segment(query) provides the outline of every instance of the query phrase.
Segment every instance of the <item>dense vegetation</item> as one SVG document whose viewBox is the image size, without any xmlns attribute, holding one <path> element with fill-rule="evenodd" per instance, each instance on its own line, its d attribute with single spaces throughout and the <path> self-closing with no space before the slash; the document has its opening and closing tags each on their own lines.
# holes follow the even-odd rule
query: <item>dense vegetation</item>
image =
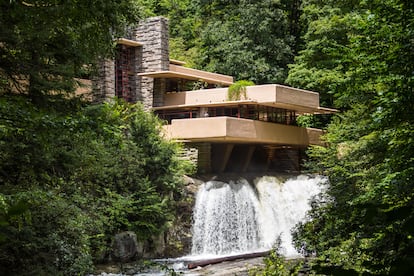
<svg viewBox="0 0 414 276">
<path fill-rule="evenodd" d="M 178 145 L 165 141 L 161 135 L 161 122 L 153 115 L 144 111 L 140 104 L 132 105 L 121 102 L 91 105 L 71 95 L 77 84 L 75 78 L 86 69 L 91 72 L 91 64 L 100 57 L 111 55 L 114 35 L 121 34 L 128 22 L 135 22 L 139 15 L 134 1 L 2 1 L 0 19 L 1 31 L 0 44 L 0 270 L 2 275 L 83 275 L 93 270 L 93 262 L 104 260 L 108 256 L 114 234 L 128 229 L 135 232 L 142 243 L 163 232 L 174 215 L 174 199 L 179 196 L 184 163 L 177 159 Z"/>
<path fill-rule="evenodd" d="M 90 269 L 92 261 L 102 257 L 112 234 L 119 230 L 132 229 L 143 239 L 162 230 L 170 216 L 171 194 L 177 194 L 181 163 L 175 159 L 176 146 L 159 139 L 159 122 L 140 108 L 119 103 L 93 106 L 58 95 L 72 91 L 76 85 L 73 78 L 93 71 L 93 63 L 97 57 L 111 54 L 113 37 L 141 15 L 164 15 L 170 19 L 171 57 L 186 61 L 189 66 L 220 72 L 257 83 L 277 82 L 320 92 L 323 106 L 336 106 L 342 111 L 327 125 L 326 148 L 315 147 L 310 150 L 309 170 L 327 175 L 331 184 L 326 193 L 314 200 L 308 221 L 298 226 L 294 236 L 299 245 L 306 241 L 309 251 L 316 251 L 317 257 L 311 269 L 326 274 L 372 274 L 407 275 L 414 267 L 414 208 L 413 204 L 414 146 L 414 2 L 410 0 L 266 0 L 257 1 L 239 0 L 192 0 L 56 1 L 28 1 L 1 1 L 0 72 L 0 267 L 10 270 L 20 268 L 37 273 L 52 274 L 62 270 L 67 274 L 84 273 Z M 280 260 L 270 258 L 267 264 L 270 271 L 279 265 Z M 304 118 L 303 123 L 320 125 L 324 120 Z M 11 96 L 10 91 L 25 93 Z M 26 82 L 18 81 L 24 75 Z"/>
<path fill-rule="evenodd" d="M 288 81 L 301 87 L 319 90 L 332 95 L 337 106 L 344 110 L 329 125 L 326 137 L 328 148 L 313 148 L 310 153 L 312 160 L 309 167 L 329 176 L 331 185 L 326 195 L 315 201 L 310 217 L 311 221 L 300 226 L 297 233 L 298 240 L 306 239 L 311 249 L 319 253 L 319 271 L 374 274 L 408 275 L 414 266 L 414 182 L 414 126 L 414 63 L 414 2 L 399 0 L 379 1 L 311 1 L 306 1 L 304 16 L 310 22 L 305 36 L 306 46 L 296 58 L 296 62 L 291 68 Z"/>
<path fill-rule="evenodd" d="M 171 45 L 188 51 L 186 58 L 197 57 L 198 61 L 192 61 L 198 66 L 233 75 L 238 79 L 248 79 L 256 83 L 277 82 L 320 92 L 322 105 L 338 107 L 342 112 L 334 117 L 327 128 L 327 148 L 315 147 L 310 150 L 309 170 L 327 175 L 331 184 L 326 194 L 314 200 L 308 223 L 301 224 L 295 233 L 298 245 L 306 241 L 309 251 L 317 251 L 318 260 L 312 269 L 324 274 L 376 274 L 407 275 L 414 267 L 414 202 L 413 198 L 414 190 L 414 110 L 414 2 L 410 0 L 328 0 L 224 1 L 216 0 L 204 1 L 188 1 L 179 9 L 182 19 L 166 5 L 153 6 L 154 10 L 186 23 L 172 28 L 172 34 L 179 43 Z M 327 119 L 301 118 L 303 124 L 321 126 Z"/>
<path fill-rule="evenodd" d="M 84 106 L 68 101 L 48 101 L 48 107 L 40 108 L 26 97 L 2 96 L 0 105 L 1 141 L 0 145 L 1 223 L 0 266 L 8 272 L 21 275 L 29 271 L 36 274 L 54 274 L 58 271 L 71 275 L 90 270 L 93 261 L 99 261 L 107 258 L 113 234 L 127 230 L 135 231 L 142 242 L 164 231 L 173 214 L 171 193 L 179 195 L 181 164 L 176 157 L 176 145 L 164 141 L 160 135 L 160 122 L 151 114 L 144 111 L 140 105 L 132 106 L 120 103 L 91 106 Z"/>
<path fill-rule="evenodd" d="M 190 66 L 234 76 L 236 80 L 246 79 L 258 84 L 267 83 L 284 83 L 288 73 L 288 64 L 292 63 L 294 54 L 297 49 L 300 29 L 298 19 L 299 0 L 272 0 L 252 1 L 246 0 L 230 1 L 216 0 L 206 1 L 202 0 L 160 1 L 145 0 L 146 6 L 146 13 L 152 15 L 162 15 L 170 17 L 171 53 L 174 58 L 187 61 Z"/>
</svg>

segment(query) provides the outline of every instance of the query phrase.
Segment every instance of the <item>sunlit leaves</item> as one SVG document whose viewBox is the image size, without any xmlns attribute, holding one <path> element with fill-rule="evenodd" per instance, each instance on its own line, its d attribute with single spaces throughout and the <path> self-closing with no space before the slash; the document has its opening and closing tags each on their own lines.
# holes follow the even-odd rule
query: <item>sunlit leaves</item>
<svg viewBox="0 0 414 276">
<path fill-rule="evenodd" d="M 297 59 L 297 64 L 293 66 L 289 78 L 299 85 L 315 86 L 321 84 L 322 91 L 328 91 L 334 95 L 336 104 L 348 110 L 335 118 L 329 126 L 326 138 L 327 148 L 314 148 L 309 152 L 312 159 L 309 165 L 318 171 L 328 175 L 331 183 L 326 196 L 334 200 L 328 204 L 315 204 L 310 215 L 314 220 L 300 227 L 299 235 L 320 250 L 320 266 L 325 266 L 325 272 L 335 273 L 335 269 L 354 269 L 359 273 L 403 275 L 412 269 L 413 251 L 412 233 L 414 212 L 412 200 L 414 190 L 412 181 L 414 152 L 413 145 L 413 103 L 412 61 L 414 52 L 406 49 L 413 39 L 412 27 L 413 21 L 413 5 L 403 1 L 394 0 L 384 1 L 341 1 L 336 4 L 330 1 L 324 4 L 309 0 L 315 5 L 305 9 L 309 17 L 315 20 L 308 29 L 307 46 Z M 336 22 L 342 22 L 342 32 L 336 30 Z M 319 231 L 311 232 L 315 226 Z M 324 75 L 335 76 L 327 79 Z M 328 79 L 326 84 L 321 82 Z"/>
<path fill-rule="evenodd" d="M 111 243 L 112 235 L 119 231 L 131 230 L 136 232 L 142 241 L 161 233 L 172 216 L 172 197 L 179 198 L 181 178 L 184 173 L 182 164 L 177 157 L 179 146 L 161 138 L 161 122 L 152 114 L 144 111 L 140 104 L 132 105 L 117 101 L 100 105 L 77 104 L 67 99 L 49 100 L 55 104 L 47 107 L 38 107 L 24 96 L 12 95 L 1 98 L 0 119 L 0 237 L 4 242 L 0 244 L 0 264 L 7 272 L 21 274 L 25 270 L 44 272 L 50 270 L 52 275 L 61 270 L 74 274 L 90 272 L 92 258 L 101 260 Z"/>
</svg>

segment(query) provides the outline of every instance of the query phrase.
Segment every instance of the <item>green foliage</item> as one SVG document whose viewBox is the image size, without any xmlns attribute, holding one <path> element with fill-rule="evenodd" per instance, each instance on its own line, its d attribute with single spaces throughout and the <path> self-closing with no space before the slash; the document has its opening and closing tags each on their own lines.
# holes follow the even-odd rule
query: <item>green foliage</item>
<svg viewBox="0 0 414 276">
<path fill-rule="evenodd" d="M 252 86 L 255 84 L 251 81 L 244 80 L 240 80 L 236 82 L 229 86 L 228 91 L 227 99 L 230 101 L 244 100 L 247 99 L 246 91 L 246 87 L 248 86 Z"/>
<path fill-rule="evenodd" d="M 413 132 L 414 117 L 412 112 L 414 103 L 413 52 L 407 50 L 413 47 L 414 4 L 410 1 L 327 1 L 323 3 L 310 0 L 305 8 L 306 14 L 312 21 L 305 36 L 307 46 L 297 59 L 287 80 L 305 88 L 317 87 L 334 96 L 336 104 L 348 110 L 342 114 L 336 116 L 328 128 L 328 133 L 325 137 L 328 147 L 314 147 L 309 152 L 311 159 L 308 165 L 310 169 L 326 174 L 331 183 L 326 193 L 313 202 L 308 222 L 299 225 L 295 235 L 298 242 L 307 241 L 310 250 L 316 250 L 318 257 L 313 268 L 317 273 L 330 274 L 349 273 L 356 274 L 406 275 L 413 269 L 414 245 L 412 235 L 414 228 L 413 184 L 412 179 L 414 163 Z"/>
<path fill-rule="evenodd" d="M 0 34 L 0 80 L 0 93 L 11 90 L 28 93 L 37 101 L 41 100 L 40 96 L 54 92 L 66 93 L 74 91 L 76 84 L 74 77 L 81 75 L 85 65 L 94 64 L 99 56 L 110 56 L 114 47 L 113 38 L 118 37 L 125 31 L 125 27 L 138 19 L 139 9 L 134 0 L 111 1 L 100 0 L 96 1 L 53 1 L 49 0 L 41 1 L 12 1 L 1 1 L 0 23 L 2 30 Z"/>
<path fill-rule="evenodd" d="M 349 37 L 355 30 L 355 26 L 358 16 L 353 13 L 346 13 L 328 1 L 322 5 L 317 1 L 309 0 L 304 2 L 303 8 L 302 21 L 306 22 L 306 32 L 303 37 L 306 46 L 295 57 L 295 63 L 290 66 L 289 74 L 286 82 L 290 85 L 320 92 L 321 94 L 321 104 L 325 106 L 333 106 L 333 94 L 340 89 L 344 81 L 348 80 L 346 73 L 349 64 L 348 60 L 344 57 L 348 51 Z"/>
<path fill-rule="evenodd" d="M 161 135 L 161 122 L 153 115 L 144 111 L 140 104 L 132 105 L 121 102 L 99 105 L 85 105 L 75 100 L 60 100 L 50 97 L 48 107 L 39 107 L 23 96 L 11 95 L 0 98 L 0 189 L 1 196 L 0 233 L 4 241 L 0 245 L 0 265 L 8 272 L 21 275 L 34 271 L 38 274 L 71 275 L 90 272 L 93 261 L 101 260 L 107 254 L 113 235 L 119 231 L 130 230 L 135 231 L 141 241 L 161 233 L 173 216 L 173 198 L 180 195 L 181 176 L 185 173 L 178 158 L 179 146 L 163 139 Z"/>
<path fill-rule="evenodd" d="M 329 123 L 333 115 L 329 114 L 306 114 L 304 115 L 299 115 L 296 120 L 298 126 L 311 128 L 315 128 L 324 129 Z"/>
<path fill-rule="evenodd" d="M 177 37 L 175 38 L 170 38 L 169 43 L 170 50 L 169 55 L 170 53 L 170 58 L 185 62 L 185 66 L 187 66 L 191 68 L 193 68 L 197 67 L 197 60 L 200 55 L 200 51 L 198 47 L 195 47 L 187 48 L 186 41 L 181 37 Z"/>
<path fill-rule="evenodd" d="M 272 250 L 269 256 L 264 259 L 265 267 L 265 271 L 260 275 L 267 276 L 280 276 L 297 275 L 299 270 L 301 266 L 301 263 L 294 263 L 288 261 L 274 250 Z"/>
<path fill-rule="evenodd" d="M 0 262 L 4 273 L 17 275 L 26 275 L 30 274 L 45 275 L 51 274 L 60 275 L 72 275 L 78 273 L 83 273 L 90 272 L 92 261 L 89 251 L 90 250 L 88 238 L 84 232 L 86 227 L 87 219 L 78 207 L 66 200 L 56 191 L 43 191 L 34 187 L 29 191 L 23 191 L 7 196 L 10 201 L 17 200 L 24 202 L 30 206 L 28 213 L 25 217 L 18 220 L 10 220 L 9 224 L 3 228 L 6 238 L 5 242 L 0 245 Z"/>
<path fill-rule="evenodd" d="M 201 32 L 201 62 L 200 66 L 209 70 L 231 75 L 238 79 L 248 79 L 260 84 L 265 83 L 283 83 L 287 74 L 287 64 L 292 62 L 292 52 L 293 38 L 289 32 L 287 17 L 279 0 L 249 1 L 242 0 L 229 2 L 219 1 L 212 1 L 207 4 L 201 4 L 201 13 L 211 15 L 205 17 L 204 27 Z"/>
<path fill-rule="evenodd" d="M 264 259 L 265 268 L 261 269 L 250 270 L 249 273 L 250 276 L 282 276 L 297 275 L 303 264 L 302 261 L 294 260 L 288 260 L 279 253 L 276 249 L 272 249 L 268 255 Z M 280 240 L 278 243 L 280 244 Z"/>
<path fill-rule="evenodd" d="M 300 0 L 272 0 L 250 1 L 245 0 L 225 1 L 220 0 L 208 1 L 196 1 L 186 0 L 178 1 L 166 0 L 162 1 L 146 0 L 140 0 L 149 15 L 162 15 L 168 17 L 170 21 L 170 53 L 172 58 L 186 61 L 188 66 L 231 75 L 238 79 L 248 79 L 260 84 L 265 83 L 283 83 L 287 75 L 288 66 L 293 60 L 293 53 L 297 51 L 300 43 L 300 32 L 302 28 L 299 17 L 301 11 Z"/>
<path fill-rule="evenodd" d="M 9 203 L 4 195 L 0 193 L 0 244 L 4 243 L 8 237 L 7 232 L 7 228 L 10 224 L 14 224 L 18 225 L 18 228 L 21 229 L 23 222 L 27 219 L 27 211 L 29 207 L 27 203 L 23 201 L 19 201 L 15 203 Z"/>
</svg>

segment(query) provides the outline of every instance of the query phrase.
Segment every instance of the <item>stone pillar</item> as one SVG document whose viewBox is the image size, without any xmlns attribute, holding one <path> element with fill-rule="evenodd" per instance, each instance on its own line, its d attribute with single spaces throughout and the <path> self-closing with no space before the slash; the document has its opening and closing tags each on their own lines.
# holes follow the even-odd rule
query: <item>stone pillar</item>
<svg viewBox="0 0 414 276">
<path fill-rule="evenodd" d="M 115 71 L 114 60 L 110 59 L 106 59 L 98 62 L 98 76 L 93 79 L 93 102 L 100 103 L 111 99 L 115 97 Z"/>
<path fill-rule="evenodd" d="M 143 100 L 141 97 L 141 92 L 140 94 L 141 88 L 141 78 L 136 75 L 140 72 L 141 72 L 142 62 L 142 47 L 134 47 L 134 55 L 133 68 L 132 68 L 134 75 L 131 82 L 131 87 L 133 92 L 132 101 L 135 102 L 142 102 Z"/>
<path fill-rule="evenodd" d="M 201 173 L 210 173 L 211 171 L 211 144 L 209 143 L 201 143 L 197 145 L 198 151 L 198 164 L 197 162 L 198 168 L 198 172 Z"/>
<path fill-rule="evenodd" d="M 169 70 L 169 51 L 168 22 L 166 18 L 160 17 L 152 17 L 140 22 L 138 26 L 131 33 L 131 39 L 141 42 L 143 45 L 141 51 L 141 65 L 140 72 L 143 73 Z M 145 108 L 149 109 L 155 106 L 159 106 L 163 104 L 163 95 L 166 91 L 165 79 L 157 79 L 156 82 L 153 78 L 141 77 L 140 90 L 137 95 L 137 99 L 143 102 Z"/>
<path fill-rule="evenodd" d="M 162 106 L 164 101 L 164 95 L 166 91 L 166 85 L 167 83 L 165 78 L 156 78 L 158 79 L 154 79 L 153 96 L 153 107 Z"/>
<path fill-rule="evenodd" d="M 132 70 L 134 74 L 169 70 L 169 50 L 168 19 L 161 17 L 153 17 L 142 21 L 135 27 L 131 28 L 128 32 L 127 38 L 142 43 L 143 46 L 135 47 L 133 61 L 133 66 Z M 144 107 L 148 110 L 155 106 L 161 106 L 163 103 L 163 96 L 166 91 L 166 79 L 155 79 L 147 77 L 130 77 L 132 92 L 132 101 L 138 101 L 143 103 Z M 109 59 L 98 62 L 98 76 L 93 80 L 94 84 L 93 99 L 94 102 L 101 102 L 115 97 L 115 63 L 113 59 Z"/>
</svg>

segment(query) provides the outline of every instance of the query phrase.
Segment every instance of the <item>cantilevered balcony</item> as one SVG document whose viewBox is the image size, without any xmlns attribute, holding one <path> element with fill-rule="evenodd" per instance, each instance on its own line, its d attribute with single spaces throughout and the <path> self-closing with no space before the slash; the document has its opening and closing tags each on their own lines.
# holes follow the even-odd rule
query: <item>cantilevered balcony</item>
<svg viewBox="0 0 414 276">
<path fill-rule="evenodd" d="M 284 145 L 304 147 L 311 145 L 321 145 L 320 137 L 322 130 L 316 129 L 304 128 L 293 126 L 264 122 L 253 120 L 228 117 L 209 117 L 205 118 L 182 119 L 172 120 L 171 124 L 165 126 L 165 133 L 168 138 L 186 142 L 231 143 L 244 143 L 274 145 Z"/>
<path fill-rule="evenodd" d="M 255 104 L 295 111 L 298 114 L 317 114 L 332 113 L 336 110 L 320 107 L 319 104 L 319 93 L 293 88 L 281 85 L 271 84 L 266 85 L 246 86 L 246 96 L 237 101 L 228 101 L 228 88 L 222 88 L 199 90 L 174 93 L 168 93 L 164 95 L 164 103 L 162 107 L 155 108 L 155 110 L 175 109 L 179 108 L 227 106 L 238 104 Z"/>
</svg>

